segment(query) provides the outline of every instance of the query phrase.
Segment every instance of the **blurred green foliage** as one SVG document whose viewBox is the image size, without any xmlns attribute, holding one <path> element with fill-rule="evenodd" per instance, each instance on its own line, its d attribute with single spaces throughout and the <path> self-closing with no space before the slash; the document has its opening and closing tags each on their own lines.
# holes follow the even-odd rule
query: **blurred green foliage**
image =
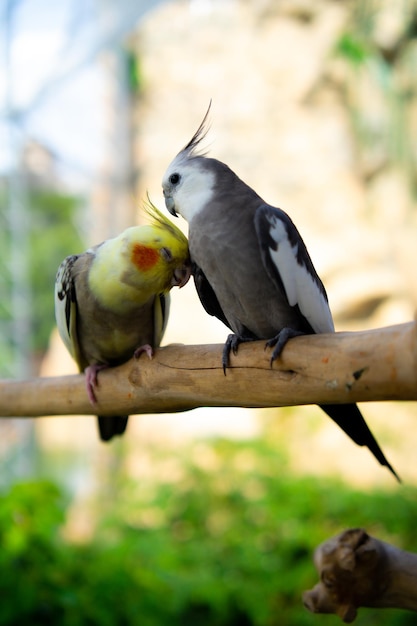
<svg viewBox="0 0 417 626">
<path fill-rule="evenodd" d="M 350 32 L 343 32 L 336 45 L 336 53 L 342 56 L 354 66 L 359 66 L 366 62 L 370 52 L 365 41 L 359 38 L 356 33 Z"/>
<path fill-rule="evenodd" d="M 55 323 L 54 310 L 54 288 L 56 272 L 63 258 L 71 254 L 83 251 L 83 244 L 74 221 L 77 206 L 79 201 L 76 197 L 47 190 L 35 190 L 30 193 L 29 200 L 31 215 L 30 219 L 31 223 L 29 242 L 29 275 L 33 299 L 32 322 L 32 348 L 35 352 L 44 351 L 47 347 L 51 331 Z"/>
<path fill-rule="evenodd" d="M 401 488 L 391 492 L 366 493 L 352 490 L 338 482 L 296 477 L 289 472 L 284 457 L 264 439 L 248 443 L 220 441 L 196 444 L 186 456 L 146 450 L 152 471 L 135 482 L 119 473 L 117 479 L 102 482 L 98 501 L 88 505 L 92 536 L 82 542 L 73 543 L 61 532 L 71 515 L 70 502 L 53 483 L 39 482 L 17 484 L 0 496 L 0 625 L 120 626 L 185 626 L 302 626 L 341 623 L 338 617 L 312 615 L 303 608 L 300 594 L 317 582 L 311 554 L 318 543 L 348 527 L 363 526 L 370 532 L 401 547 L 416 551 L 415 518 L 416 490 Z M 361 609 L 356 624 L 402 626 L 415 624 L 415 616 L 408 612 Z"/>
<path fill-rule="evenodd" d="M 350 14 L 350 23 L 337 42 L 335 53 L 345 61 L 348 69 L 343 89 L 346 104 L 351 114 L 352 125 L 357 141 L 359 162 L 368 180 L 383 167 L 392 166 L 400 167 L 405 174 L 414 198 L 417 194 L 417 153 L 414 140 L 417 105 L 417 84 L 415 79 L 417 66 L 417 3 L 413 0 L 406 0 L 391 6 L 393 29 L 386 29 L 389 18 L 389 4 L 378 0 L 352 0 Z"/>
<path fill-rule="evenodd" d="M 139 56 L 134 54 L 131 50 L 126 50 L 126 56 L 127 70 L 129 90 L 132 95 L 139 95 L 141 91 L 143 82 L 142 70 Z"/>
<path fill-rule="evenodd" d="M 80 203 L 79 198 L 61 192 L 40 187 L 28 188 L 26 197 L 27 207 L 27 251 L 21 251 L 22 261 L 27 269 L 30 300 L 25 311 L 30 329 L 30 352 L 36 356 L 40 355 L 46 350 L 55 321 L 54 312 L 54 285 L 57 268 L 65 256 L 83 251 L 83 245 L 76 222 L 77 211 Z M 2 348 L 0 356 L 0 372 L 3 364 L 13 362 L 11 337 L 7 329 L 12 315 L 10 305 L 12 284 L 11 273 L 7 269 L 10 262 L 12 241 L 7 226 L 0 229 L 0 267 L 6 270 L 1 272 L 0 289 L 1 302 L 0 307 L 0 331 L 3 335 Z M 4 190 L 0 190 L 0 221 L 4 226 L 5 220 L 4 215 L 8 198 Z"/>
</svg>

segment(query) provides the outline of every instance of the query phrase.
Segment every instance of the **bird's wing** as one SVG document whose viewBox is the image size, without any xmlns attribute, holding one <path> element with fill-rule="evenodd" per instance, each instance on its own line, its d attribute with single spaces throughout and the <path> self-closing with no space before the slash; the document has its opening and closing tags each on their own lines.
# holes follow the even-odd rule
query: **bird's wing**
<svg viewBox="0 0 417 626">
<path fill-rule="evenodd" d="M 162 340 L 168 321 L 170 306 L 170 293 L 161 293 L 155 297 L 153 313 L 154 326 L 153 339 L 154 342 L 152 347 L 158 347 Z"/>
<path fill-rule="evenodd" d="M 81 361 L 81 353 L 77 333 L 77 304 L 75 282 L 73 272 L 74 265 L 80 255 L 73 255 L 67 257 L 60 265 L 57 272 L 55 286 L 55 315 L 59 333 L 68 350 L 76 362 L 80 367 Z"/>
<path fill-rule="evenodd" d="M 229 323 L 222 309 L 215 293 L 212 287 L 201 268 L 195 263 L 193 263 L 192 273 L 194 277 L 195 287 L 200 300 L 204 308 L 208 314 L 216 317 L 221 321 L 229 328 L 231 328 Z"/>
<path fill-rule="evenodd" d="M 290 306 L 298 306 L 301 313 L 306 319 L 315 333 L 334 332 L 334 326 L 325 289 L 313 265 L 305 245 L 297 229 L 289 217 L 284 211 L 263 203 L 257 210 L 254 219 L 263 262 L 268 275 L 275 285 L 287 299 Z"/>
</svg>

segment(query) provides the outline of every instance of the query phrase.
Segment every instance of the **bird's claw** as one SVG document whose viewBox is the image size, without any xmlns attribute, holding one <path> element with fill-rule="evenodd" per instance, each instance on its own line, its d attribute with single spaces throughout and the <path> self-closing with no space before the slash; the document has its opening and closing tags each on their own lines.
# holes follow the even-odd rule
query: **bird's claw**
<svg viewBox="0 0 417 626">
<path fill-rule="evenodd" d="M 93 407 L 97 403 L 97 399 L 95 394 L 95 390 L 98 385 L 98 372 L 109 367 L 105 364 L 93 364 L 88 366 L 85 370 L 86 380 L 86 391 L 90 402 Z"/>
<path fill-rule="evenodd" d="M 230 355 L 231 350 L 233 350 L 233 353 L 236 354 L 238 345 L 237 336 L 233 334 L 229 334 L 227 338 L 223 348 L 222 357 L 222 362 L 223 372 L 226 376 L 226 370 L 229 365 Z"/>
<path fill-rule="evenodd" d="M 226 375 L 226 370 L 229 365 L 229 359 L 231 350 L 235 356 L 237 355 L 239 344 L 255 340 L 252 338 L 242 337 L 236 334 L 229 334 L 223 348 L 222 357 L 222 363 L 224 375 Z"/>
<path fill-rule="evenodd" d="M 144 344 L 136 349 L 134 352 L 134 355 L 133 355 L 135 359 L 138 359 L 143 352 L 145 352 L 150 360 L 153 356 L 153 349 L 151 345 L 149 344 Z"/>
<path fill-rule="evenodd" d="M 286 327 L 285 327 L 274 337 L 268 340 L 265 345 L 265 349 L 268 348 L 274 348 L 270 360 L 270 366 L 272 367 L 273 363 L 281 354 L 285 346 L 289 339 L 304 334 L 303 332 L 299 331 Z"/>
</svg>

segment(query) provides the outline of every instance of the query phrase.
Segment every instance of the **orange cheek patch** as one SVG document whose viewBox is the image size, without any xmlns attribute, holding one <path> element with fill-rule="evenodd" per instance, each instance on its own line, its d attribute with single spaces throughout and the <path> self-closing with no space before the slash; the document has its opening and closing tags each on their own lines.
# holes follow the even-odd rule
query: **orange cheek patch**
<svg viewBox="0 0 417 626">
<path fill-rule="evenodd" d="M 159 257 L 159 253 L 156 249 L 147 247 L 139 244 L 135 244 L 133 248 L 132 255 L 132 261 L 140 270 L 145 271 L 151 269 L 158 261 Z"/>
</svg>

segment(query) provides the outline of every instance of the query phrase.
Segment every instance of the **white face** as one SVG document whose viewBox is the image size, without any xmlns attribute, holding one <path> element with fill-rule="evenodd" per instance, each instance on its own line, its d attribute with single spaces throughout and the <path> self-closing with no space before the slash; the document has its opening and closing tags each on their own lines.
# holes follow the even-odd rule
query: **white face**
<svg viewBox="0 0 417 626">
<path fill-rule="evenodd" d="M 184 158 L 184 155 L 179 155 L 170 164 L 162 180 L 162 185 L 167 209 L 174 215 L 178 212 L 183 218 L 190 222 L 194 216 L 202 210 L 212 198 L 215 179 L 215 174 L 206 167 L 202 166 L 201 161 Z"/>
</svg>

